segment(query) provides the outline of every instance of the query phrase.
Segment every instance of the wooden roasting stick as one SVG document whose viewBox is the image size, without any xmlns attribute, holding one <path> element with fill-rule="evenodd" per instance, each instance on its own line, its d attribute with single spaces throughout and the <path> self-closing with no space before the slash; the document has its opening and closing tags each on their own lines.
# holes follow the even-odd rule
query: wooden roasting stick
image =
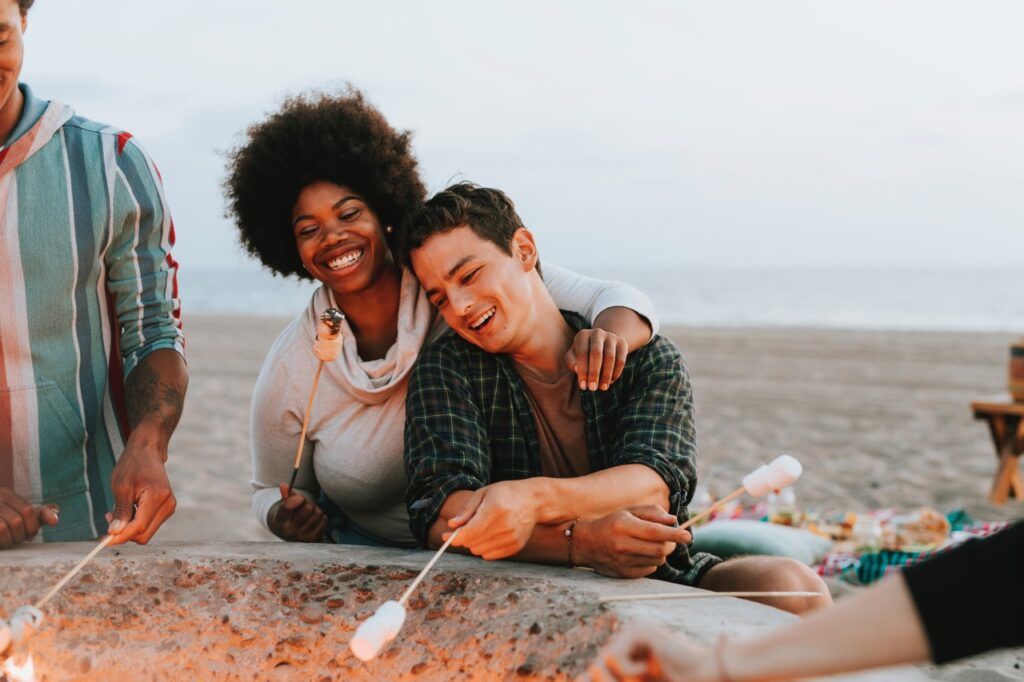
<svg viewBox="0 0 1024 682">
<path fill-rule="evenodd" d="M 115 536 L 107 534 L 92 551 L 88 554 L 73 568 L 43 597 L 35 603 L 34 608 L 41 610 L 46 603 L 54 596 L 103 549 L 113 540 Z"/>
<path fill-rule="evenodd" d="M 0 618 L 0 655 L 12 644 L 17 645 L 26 640 L 39 628 L 43 621 L 43 614 L 41 609 L 101 551 L 114 539 L 114 535 L 106 535 L 90 552 L 40 599 L 33 605 L 23 605 L 17 609 L 9 622 Z"/>
<path fill-rule="evenodd" d="M 820 592 L 806 591 L 735 591 L 731 592 L 707 592 L 657 593 L 630 595 L 621 595 L 600 597 L 598 601 L 602 603 L 625 601 L 691 599 L 708 599 L 732 597 L 742 598 L 769 597 L 812 597 L 821 596 Z"/>
<path fill-rule="evenodd" d="M 342 347 L 341 328 L 342 322 L 345 318 L 344 314 L 338 309 L 332 307 L 327 309 L 320 315 L 317 327 L 317 335 L 314 345 L 314 354 L 320 359 L 305 411 L 300 435 L 297 446 L 293 469 L 287 490 L 289 497 L 292 493 L 294 484 L 300 467 L 304 443 L 312 407 L 317 390 L 320 377 L 325 363 L 334 361 L 340 353 Z"/>
<path fill-rule="evenodd" d="M 456 529 L 437 551 L 397 601 L 390 600 L 381 605 L 373 614 L 359 625 L 350 642 L 350 649 L 361 660 L 365 662 L 375 658 L 383 646 L 395 638 L 403 625 L 406 616 L 405 603 L 417 587 L 451 544 L 460 529 Z"/>
</svg>

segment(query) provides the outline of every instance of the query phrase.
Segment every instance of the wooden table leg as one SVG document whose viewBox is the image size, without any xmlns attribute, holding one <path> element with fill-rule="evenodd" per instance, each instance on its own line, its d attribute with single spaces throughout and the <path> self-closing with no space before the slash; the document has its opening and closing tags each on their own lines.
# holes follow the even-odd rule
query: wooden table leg
<svg viewBox="0 0 1024 682">
<path fill-rule="evenodd" d="M 1019 500 L 1024 499 L 1024 488 L 1019 467 L 1020 452 L 1024 449 L 1024 419 L 1017 419 L 1015 424 L 1008 424 L 1003 415 L 991 415 L 988 421 L 999 461 L 993 487 L 989 499 L 995 505 L 1003 505 L 1010 495 Z"/>
<path fill-rule="evenodd" d="M 1022 483 L 1021 473 L 1019 465 L 1020 456 L 1024 450 L 1024 418 L 1018 418 L 1015 431 L 1007 444 L 1007 450 L 1013 457 L 1010 482 L 1010 495 L 1019 501 L 1024 500 L 1024 483 Z"/>
</svg>

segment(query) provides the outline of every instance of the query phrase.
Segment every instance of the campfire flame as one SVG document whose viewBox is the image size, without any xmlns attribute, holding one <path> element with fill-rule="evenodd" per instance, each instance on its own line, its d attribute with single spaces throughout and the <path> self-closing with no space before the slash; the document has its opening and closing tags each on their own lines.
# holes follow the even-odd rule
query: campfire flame
<svg viewBox="0 0 1024 682">
<path fill-rule="evenodd" d="M 36 682 L 33 659 L 30 653 L 24 664 L 20 665 L 15 662 L 14 657 L 8 658 L 4 663 L 2 671 L 4 677 L 9 682 Z"/>
</svg>

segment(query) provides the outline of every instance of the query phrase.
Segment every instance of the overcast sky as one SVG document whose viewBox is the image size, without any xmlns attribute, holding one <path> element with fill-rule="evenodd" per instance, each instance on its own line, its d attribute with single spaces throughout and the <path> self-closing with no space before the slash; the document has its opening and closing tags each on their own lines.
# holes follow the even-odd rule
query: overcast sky
<svg viewBox="0 0 1024 682">
<path fill-rule="evenodd" d="M 242 261 L 221 195 L 224 150 L 235 144 L 239 132 L 277 106 L 283 95 L 314 87 L 359 86 L 396 126 L 410 129 L 430 192 L 458 177 L 507 190 L 537 235 L 544 258 L 584 270 L 614 266 L 966 266 L 1019 264 L 1024 250 L 1024 4 L 1017 2 L 784 1 L 632 2 L 342 2 L 334 0 L 248 1 L 38 0 L 30 15 L 24 78 L 41 97 L 61 99 L 82 114 L 132 131 L 161 167 L 178 230 L 177 260 L 190 267 L 236 266 Z"/>
</svg>

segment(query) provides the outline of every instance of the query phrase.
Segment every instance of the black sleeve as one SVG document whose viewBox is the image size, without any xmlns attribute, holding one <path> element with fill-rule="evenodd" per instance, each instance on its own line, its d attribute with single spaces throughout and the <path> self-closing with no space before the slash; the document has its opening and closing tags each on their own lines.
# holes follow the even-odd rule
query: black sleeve
<svg viewBox="0 0 1024 682">
<path fill-rule="evenodd" d="M 929 640 L 933 661 L 942 663 L 970 656 L 994 649 L 1024 645 L 1024 520 L 999 533 L 981 540 L 971 540 L 956 548 L 905 569 L 905 580 Z"/>
</svg>

